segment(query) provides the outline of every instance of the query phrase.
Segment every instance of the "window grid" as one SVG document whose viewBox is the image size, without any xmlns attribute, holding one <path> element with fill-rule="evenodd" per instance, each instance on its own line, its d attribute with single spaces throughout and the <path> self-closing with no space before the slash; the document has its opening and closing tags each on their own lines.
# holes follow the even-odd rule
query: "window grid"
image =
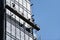
<svg viewBox="0 0 60 40">
<path fill-rule="evenodd" d="M 22 2 L 22 4 L 21 4 L 18 2 L 16 0 L 15 3 L 16 4 L 23 9 L 28 13 L 31 14 L 31 12 L 26 8 L 28 7 L 24 7 Z M 13 1 L 14 2 L 13 0 L 10 1 Z M 27 2 L 26 1 L 26 3 L 27 3 Z"/>
<path fill-rule="evenodd" d="M 27 17 L 24 18 L 30 19 L 31 22 L 32 20 L 31 21 L 31 16 L 32 15 L 28 14 L 25 10 Z M 23 12 L 24 14 L 24 7 L 22 10 Z M 21 14 L 22 12 L 20 11 L 19 13 Z M 12 4 L 10 4 L 11 6 L 12 7 Z M 21 11 L 21 8 L 17 8 L 20 9 Z M 15 4 L 15 1 L 13 0 L 14 2 Z M 14 10 L 15 8 L 16 7 L 13 8 Z M 27 3 L 26 6 L 27 8 Z M 10 2 L 11 2 L 11 1 L 10 0 Z M 17 2 L 17 4 L 18 4 L 18 3 Z M 14 17 L 14 14 L 13 15 Z M 29 17 L 29 15 L 30 15 L 30 16 Z M 19 17 L 19 19 L 20 19 L 20 18 Z"/>
<path fill-rule="evenodd" d="M 32 35 L 24 29 L 24 27 L 23 28 L 19 26 L 18 26 L 20 24 L 16 22 L 15 24 L 17 24 L 17 25 L 15 25 L 15 28 L 18 28 L 20 30 L 20 38 L 21 38 L 21 31 L 24 32 L 24 35 L 26 34 L 26 35 L 28 35 L 29 37 L 33 38 L 31 37 Z M 12 18 L 10 20 L 12 20 Z M 15 31 L 17 33 L 16 30 Z M 10 33 L 12 35 L 12 33 Z M 11 23 L 11 24 L 14 25 Z M 17 35 L 15 34 L 15 35 Z M 12 22 L 12 21 L 11 21 Z M 13 26 L 12 27 L 13 27 Z M 18 26 L 18 27 L 17 26 Z M 12 30 L 13 30 L 13 29 Z M 29 35 L 30 35 L 30 36 Z M 16 36 L 15 36 L 16 37 Z M 24 37 L 25 37 L 25 36 Z M 25 38 L 24 39 L 25 39 Z"/>
<path fill-rule="evenodd" d="M 30 11 L 24 7 L 23 5 L 24 5 L 19 3 L 19 2 L 16 1 L 16 0 L 10 0 L 10 1 L 13 1 L 15 4 L 17 4 L 19 7 L 21 6 L 23 6 L 23 8 L 25 8 L 27 11 Z M 10 2 L 7 0 L 6 3 L 10 4 Z M 26 1 L 27 4 L 27 1 Z M 19 6 L 19 5 L 21 5 Z M 28 3 L 29 4 L 29 3 Z"/>
<path fill-rule="evenodd" d="M 10 20 L 9 20 L 11 24 L 10 24 L 10 33 L 6 30 L 6 35 L 8 35 L 10 37 L 10 40 L 23 40 L 21 39 L 22 35 L 21 35 L 21 31 L 24 32 L 24 40 L 26 40 L 25 34 L 29 36 L 28 39 L 29 39 L 29 37 L 31 37 L 32 38 L 31 36 L 33 35 L 29 34 L 29 32 L 26 31 L 24 28 L 21 27 L 17 27 L 16 23 L 17 24 L 17 22 L 15 21 L 15 24 L 14 25 L 15 25 L 15 36 L 11 34 L 13 33 L 12 31 L 14 30 L 12 29 L 13 28 L 13 24 L 12 24 L 13 21 L 11 19 L 12 19 L 12 17 L 14 14 L 12 12 L 9 12 L 10 13 Z M 27 7 L 27 4 L 26 4 L 26 7 L 23 6 L 23 2 L 22 2 L 22 5 L 18 2 L 17 1 L 20 1 L 18 0 L 16 1 L 16 0 L 13 0 L 12 1 L 10 0 L 10 2 L 9 2 L 9 6 L 11 6 L 12 7 L 12 3 L 15 3 L 15 5 L 18 5 L 19 7 L 18 8 L 17 11 L 19 11 L 20 10 L 20 7 L 23 9 L 23 14 L 25 10 L 27 12 L 27 15 L 30 14 L 31 16 L 30 11 L 26 8 Z M 17 31 L 17 29 L 19 29 L 20 30 L 19 34 L 20 33 L 20 39 L 19 38 L 17 38 L 17 32 L 16 31 Z M 16 15 L 14 16 L 15 20 L 18 17 Z M 13 7 L 13 9 L 17 10 L 15 8 L 17 7 Z M 19 21 L 20 21 L 20 18 L 19 18 Z M 18 26 L 20 23 L 18 23 Z M 16 28 L 18 28 L 16 29 Z M 27 2 L 27 1 L 26 2 Z M 19 5 L 20 5 L 20 6 Z M 20 13 L 20 12 L 19 13 Z M 22 13 L 22 12 L 21 12 Z M 27 16 L 28 17 L 28 16 Z M 7 27 L 8 27 L 8 26 Z M 23 30 L 23 31 L 22 30 Z M 30 36 L 29 35 L 30 35 Z"/>
<path fill-rule="evenodd" d="M 30 19 L 30 21 L 33 21 L 31 20 L 32 18 L 29 18 L 29 15 L 31 15 L 31 14 L 27 13 L 27 11 L 26 11 L 26 14 L 27 14 L 27 19 Z M 13 0 L 15 4 L 16 3 L 18 5 L 18 4 L 21 4 L 19 2 Z M 21 14 L 22 12 L 21 11 L 19 11 L 19 9 L 21 10 L 19 6 L 17 11 Z M 22 10 L 24 11 L 24 6 Z M 13 6 L 10 3 L 11 7 Z M 26 7 L 27 7 L 27 3 L 26 3 Z M 15 7 L 13 9 L 15 9 Z M 11 1 L 10 1 L 11 2 Z M 17 2 L 17 3 L 16 2 Z M 23 12 L 24 13 L 24 12 Z M 31 17 L 31 16 L 30 16 Z M 26 17 L 25 18 L 26 18 Z"/>
<path fill-rule="evenodd" d="M 19 25 L 22 24 L 18 21 L 10 16 L 8 15 L 9 17 L 8 18 L 9 18 L 9 20 L 11 20 L 11 22 L 13 22 L 13 23 L 11 23 L 11 24 L 15 25 L 17 28 L 20 28 L 16 26 L 16 24 L 13 24 L 13 23 L 17 23 Z M 14 21 L 14 22 L 13 21 Z"/>
</svg>

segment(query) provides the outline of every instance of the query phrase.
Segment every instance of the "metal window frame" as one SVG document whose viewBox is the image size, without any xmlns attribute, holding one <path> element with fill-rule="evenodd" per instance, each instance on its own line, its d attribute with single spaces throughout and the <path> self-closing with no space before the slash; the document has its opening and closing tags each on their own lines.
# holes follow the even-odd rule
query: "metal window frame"
<svg viewBox="0 0 60 40">
<path fill-rule="evenodd" d="M 19 22 L 10 16 L 6 14 L 7 16 L 5 16 L 11 20 L 17 23 L 15 23 L 19 25 L 19 27 L 17 25 L 16 28 L 17 28 L 23 32 L 24 32 L 24 37 L 25 37 L 25 34 L 28 35 L 29 37 L 33 38 L 33 35 L 27 31 L 26 31 L 26 28 L 24 26 L 22 27 L 19 25 Z M 9 34 L 11 34 L 10 36 L 11 37 L 11 35 L 13 36 L 11 33 L 8 32 L 8 34 L 7 34 L 7 30 L 6 33 L 8 36 Z M 10 17 L 12 18 L 10 19 Z M 7 20 L 9 22 L 9 20 Z M 12 23 L 11 24 L 12 24 Z M 14 24 L 13 24 L 14 25 Z M 14 36 L 15 37 L 15 36 Z M 21 36 L 20 36 L 21 37 Z M 24 39 L 25 39 L 25 38 Z"/>
<path fill-rule="evenodd" d="M 28 35 L 27 32 L 30 33 L 32 35 L 32 33 L 29 32 L 26 30 L 26 27 L 24 25 L 21 27 L 22 24 L 15 19 L 13 18 L 7 14 L 6 14 L 7 16 L 6 17 L 9 18 L 9 20 L 7 20 L 10 23 L 10 21 L 9 20 L 12 20 L 14 23 L 18 24 L 18 26 L 16 25 L 16 28 L 20 29 L 22 31 L 24 32 L 25 31 L 25 34 L 27 34 Z M 13 25 L 15 26 L 15 24 L 11 23 Z M 10 19 L 10 18 L 12 18 Z M 18 27 L 19 26 L 19 27 Z"/>
</svg>

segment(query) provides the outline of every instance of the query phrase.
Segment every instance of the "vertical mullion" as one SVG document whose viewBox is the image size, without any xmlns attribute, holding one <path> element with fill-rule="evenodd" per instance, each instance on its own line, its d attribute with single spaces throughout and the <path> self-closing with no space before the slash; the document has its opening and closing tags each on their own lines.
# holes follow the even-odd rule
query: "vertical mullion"
<svg viewBox="0 0 60 40">
<path fill-rule="evenodd" d="M 16 38 L 16 21 L 15 22 L 15 36 Z M 15 19 L 16 20 L 16 14 L 14 17 Z M 16 1 L 17 0 L 14 0 L 14 4 Z M 15 7 L 14 8 L 15 10 Z M 15 40 L 16 40 L 17 39 L 15 39 Z"/>
<path fill-rule="evenodd" d="M 27 9 L 27 0 L 26 2 L 26 9 Z M 28 11 L 27 13 L 27 19 L 28 17 Z M 26 11 L 27 11 L 27 10 L 26 10 Z"/>
<path fill-rule="evenodd" d="M 5 6 L 6 4 L 6 0 L 4 0 L 4 33 L 3 38 L 4 36 L 3 40 L 6 40 L 6 10 Z"/>
<path fill-rule="evenodd" d="M 22 37 L 20 36 L 21 35 L 21 30 L 20 30 L 20 27 L 19 28 L 20 31 L 19 31 L 19 37 Z M 20 9 L 19 6 L 18 6 L 18 12 L 20 12 Z M 19 18 L 19 26 L 20 26 L 20 18 Z M 18 0 L 19 3 L 19 0 Z M 21 40 L 21 38 L 20 39 Z M 19 4 L 18 5 L 19 5 Z"/>
<path fill-rule="evenodd" d="M 22 1 L 22 6 L 23 4 L 23 0 Z M 23 37 L 21 36 L 20 34 L 21 38 Z M 22 10 L 23 12 L 23 7 Z M 22 30 L 21 29 L 21 31 L 22 31 Z"/>
<path fill-rule="evenodd" d="M 25 26 L 24 28 L 24 40 L 25 40 Z"/>
<path fill-rule="evenodd" d="M 12 35 L 12 24 L 11 24 L 10 25 L 10 31 Z M 10 23 L 11 23 L 11 11 L 10 12 Z M 10 1 L 10 7 L 11 5 L 11 0 Z M 12 38 L 9 39 L 12 40 Z"/>
<path fill-rule="evenodd" d="M 16 36 L 16 20 L 14 24 L 15 24 L 15 38 Z M 16 15 L 13 14 L 15 19 L 16 19 Z M 15 3 L 15 1 L 17 0 L 13 0 L 14 5 Z M 14 39 L 16 40 L 16 38 Z M 15 10 L 15 7 L 14 8 Z"/>
</svg>

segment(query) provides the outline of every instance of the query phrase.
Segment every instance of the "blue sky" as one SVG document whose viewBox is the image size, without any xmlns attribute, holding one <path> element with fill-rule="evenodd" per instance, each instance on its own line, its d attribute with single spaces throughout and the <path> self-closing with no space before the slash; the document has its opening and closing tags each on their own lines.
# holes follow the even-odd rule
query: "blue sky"
<svg viewBox="0 0 60 40">
<path fill-rule="evenodd" d="M 60 40 L 60 0 L 31 0 L 34 5 L 32 7 L 32 12 L 34 15 L 35 22 L 39 25 L 40 25 L 41 30 L 40 30 L 38 34 L 41 36 L 41 40 Z"/>
</svg>

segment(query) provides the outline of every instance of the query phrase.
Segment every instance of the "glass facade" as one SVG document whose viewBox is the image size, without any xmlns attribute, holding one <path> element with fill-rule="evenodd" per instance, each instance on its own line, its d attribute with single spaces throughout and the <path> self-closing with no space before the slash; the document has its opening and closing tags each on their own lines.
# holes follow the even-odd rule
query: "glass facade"
<svg viewBox="0 0 60 40">
<path fill-rule="evenodd" d="M 8 15 L 6 15 L 7 19 L 6 17 L 6 40 L 9 40 L 7 39 L 12 40 L 33 40 L 33 36 L 32 33 L 29 32 L 25 29 L 27 28 L 23 26 L 22 27 L 20 23 L 10 16 Z"/>
<path fill-rule="evenodd" d="M 26 18 L 26 19 L 30 19 L 30 21 L 32 21 L 31 18 L 32 20 L 31 16 L 30 3 L 28 0 L 8 0 L 10 1 L 6 0 L 6 4 L 13 8 L 15 10 L 20 14 Z M 13 15 L 13 16 L 15 15 L 7 10 L 8 13 L 7 14 Z M 21 22 L 23 25 L 23 23 L 20 18 L 18 18 Z M 17 18 L 17 16 L 15 16 L 16 18 Z M 17 20 L 17 19 L 16 19 L 16 20 Z"/>
<path fill-rule="evenodd" d="M 28 30 L 29 26 L 30 28 L 31 26 L 21 19 L 13 13 L 7 9 L 6 10 L 6 40 L 33 40 L 33 37 L 31 29 L 32 30 L 31 28 L 30 33 L 27 29 L 26 31 L 26 27 Z M 30 2 L 29 0 L 6 0 L 6 4 L 10 6 L 11 8 L 12 6 L 12 9 L 16 10 L 16 11 L 27 19 L 33 19 L 31 17 L 31 15 Z M 29 20 L 31 21 L 33 20 Z M 25 25 L 22 25 L 23 24 Z"/>
</svg>

